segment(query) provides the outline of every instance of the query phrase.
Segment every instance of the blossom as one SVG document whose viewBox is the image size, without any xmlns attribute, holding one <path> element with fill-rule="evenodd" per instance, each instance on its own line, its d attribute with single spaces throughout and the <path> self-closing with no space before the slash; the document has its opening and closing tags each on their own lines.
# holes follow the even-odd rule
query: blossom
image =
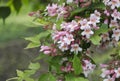
<svg viewBox="0 0 120 81">
<path fill-rule="evenodd" d="M 73 44 L 71 45 L 72 49 L 71 47 L 71 52 L 76 52 L 74 53 L 78 54 L 78 51 L 82 51 L 82 50 L 81 46 L 80 48 L 78 44 Z"/>
<path fill-rule="evenodd" d="M 68 45 L 66 44 L 60 44 L 59 47 L 59 49 L 63 51 L 68 50 Z"/>
<path fill-rule="evenodd" d="M 105 9 L 104 14 L 106 14 L 106 16 L 110 16 L 110 13 L 107 9 L 106 11 Z"/>
<path fill-rule="evenodd" d="M 120 76 L 120 68 L 116 69 L 115 68 L 116 78 L 119 78 Z"/>
<path fill-rule="evenodd" d="M 100 75 L 103 79 L 104 78 L 108 76 L 111 74 L 111 71 L 106 69 L 107 68 L 102 68 L 102 74 Z"/>
<path fill-rule="evenodd" d="M 81 30 L 90 29 L 91 28 L 87 20 L 88 19 L 84 19 L 80 21 L 80 26 L 81 24 L 80 28 Z"/>
<path fill-rule="evenodd" d="M 58 6 L 57 13 L 58 17 L 57 15 L 57 20 L 62 17 L 65 16 L 63 15 L 69 12 L 67 11 L 65 6 L 64 5 L 60 6 L 62 5 Z"/>
<path fill-rule="evenodd" d="M 97 65 L 92 64 L 89 60 L 83 60 L 83 65 L 82 66 L 84 75 L 86 76 L 84 77 L 88 77 L 89 74 L 92 73 L 96 66 Z"/>
<path fill-rule="evenodd" d="M 105 5 L 109 5 L 108 4 L 110 0 L 103 0 L 103 2 Z"/>
<path fill-rule="evenodd" d="M 120 29 L 116 29 L 112 31 L 114 32 L 113 33 L 112 37 L 115 38 L 116 41 L 118 41 L 120 37 Z"/>
<path fill-rule="evenodd" d="M 64 22 L 61 24 L 61 28 L 69 32 L 73 32 L 78 29 L 79 29 L 78 24 L 75 20 L 71 20 L 73 21 L 68 23 Z"/>
<path fill-rule="evenodd" d="M 104 33 L 106 34 L 102 34 L 101 37 L 103 42 L 108 41 L 106 40 L 110 40 L 109 35 L 108 33 Z"/>
<path fill-rule="evenodd" d="M 119 19 L 120 21 L 120 12 L 119 12 L 115 9 L 113 13 L 111 15 L 114 19 L 115 20 Z M 119 2 L 119 4 L 120 4 L 120 3 Z"/>
<path fill-rule="evenodd" d="M 89 37 L 95 33 L 90 29 L 87 29 L 85 30 L 81 33 L 83 36 L 86 36 L 86 38 L 91 38 Z"/>
<path fill-rule="evenodd" d="M 110 25 L 108 26 L 113 27 L 118 27 L 118 23 L 117 20 L 111 20 Z"/>
<path fill-rule="evenodd" d="M 48 14 L 49 16 L 53 16 L 57 15 L 57 13 L 58 5 L 56 4 L 49 5 L 51 4 L 49 4 L 46 8 L 47 12 L 48 10 Z"/>
<path fill-rule="evenodd" d="M 74 41 L 73 35 L 72 34 L 68 34 L 62 39 L 66 42 L 65 43 L 69 45 L 72 41 Z"/>
<path fill-rule="evenodd" d="M 107 78 L 102 81 L 115 81 L 115 79 L 110 77 Z"/>
<path fill-rule="evenodd" d="M 120 1 L 118 0 L 112 0 L 108 2 L 108 5 L 112 6 L 111 7 L 111 9 L 115 9 L 116 6 L 117 8 L 120 7 Z"/>
<path fill-rule="evenodd" d="M 93 25 L 94 26 L 95 26 L 97 25 L 95 24 L 100 22 L 100 18 L 95 15 L 96 14 L 91 14 L 89 23 Z"/>
<path fill-rule="evenodd" d="M 41 47 L 40 51 L 43 52 L 45 53 L 43 54 L 50 54 L 51 52 L 51 48 L 47 46 L 41 46 Z"/>
</svg>

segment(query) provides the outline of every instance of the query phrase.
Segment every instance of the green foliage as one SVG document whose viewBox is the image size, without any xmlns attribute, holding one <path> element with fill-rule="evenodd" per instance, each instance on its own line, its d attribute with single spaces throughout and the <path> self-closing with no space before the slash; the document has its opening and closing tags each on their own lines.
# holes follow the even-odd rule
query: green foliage
<svg viewBox="0 0 120 81">
<path fill-rule="evenodd" d="M 56 78 L 50 73 L 45 73 L 47 74 L 42 74 L 39 79 L 38 81 L 56 81 Z"/>
<path fill-rule="evenodd" d="M 41 32 L 41 33 L 35 36 L 31 37 L 28 37 L 24 39 L 29 41 L 30 41 L 30 42 L 26 48 L 26 49 L 30 48 L 39 47 L 40 45 L 40 39 L 41 41 L 44 37 L 45 38 L 50 35 L 51 32 L 49 30 L 47 31 Z"/>
<path fill-rule="evenodd" d="M 31 74 L 32 75 L 40 68 L 40 64 L 38 63 L 30 63 L 29 68 L 28 66 L 29 70 L 22 71 L 18 70 L 17 71 L 18 81 L 26 80 L 27 81 L 33 81 L 35 80 L 31 78 Z"/>
<path fill-rule="evenodd" d="M 89 81 L 87 79 L 80 77 L 74 77 L 74 75 L 70 74 L 69 74 L 65 76 L 65 81 Z"/>
<path fill-rule="evenodd" d="M 97 30 L 95 30 L 94 35 L 90 38 L 91 42 L 95 45 L 99 45 L 101 40 L 100 34 L 102 34 L 106 33 L 112 29 L 113 28 L 108 28 L 108 25 L 107 24 L 103 24 L 99 27 L 101 28 Z"/>
<path fill-rule="evenodd" d="M 78 74 L 82 73 L 82 65 L 80 61 L 80 58 L 77 57 L 77 55 L 74 55 L 73 62 L 74 73 L 77 75 L 80 75 Z"/>
</svg>

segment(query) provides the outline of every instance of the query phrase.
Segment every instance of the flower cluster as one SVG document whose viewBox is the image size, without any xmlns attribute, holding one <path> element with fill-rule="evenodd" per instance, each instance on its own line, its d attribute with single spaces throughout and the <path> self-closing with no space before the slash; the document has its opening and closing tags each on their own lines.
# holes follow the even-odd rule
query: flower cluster
<svg viewBox="0 0 120 81">
<path fill-rule="evenodd" d="M 96 66 L 91 59 L 89 54 L 88 53 L 88 49 L 94 44 L 100 46 L 104 44 L 106 45 L 108 44 L 117 46 L 118 41 L 119 43 L 120 35 L 120 22 L 119 24 L 120 18 L 120 13 L 118 9 L 120 6 L 120 0 L 103 0 L 104 5 L 105 3 L 105 8 L 103 9 L 96 9 L 100 7 L 97 7 L 95 10 L 94 8 L 90 11 L 86 9 L 87 6 L 92 6 L 91 0 L 89 1 L 91 2 L 86 2 L 86 0 L 67 0 L 65 4 L 60 5 L 53 3 L 54 4 L 49 4 L 46 8 L 45 13 L 43 13 L 46 18 L 42 18 L 48 21 L 51 21 L 52 24 L 50 24 L 51 27 L 52 45 L 46 46 L 47 45 L 42 45 L 40 49 L 40 52 L 42 52 L 45 54 L 52 56 L 56 58 L 59 57 L 61 60 L 57 63 L 60 64 L 59 70 L 60 69 L 63 73 L 67 74 L 68 73 L 72 73 L 76 71 L 73 60 L 75 59 L 75 61 L 80 62 L 82 66 L 83 72 L 80 73 L 83 73 L 85 77 L 88 77 L 90 73 L 92 73 L 96 67 Z M 112 66 L 108 64 L 109 65 L 102 65 L 102 72 L 101 77 L 105 79 L 102 81 L 114 81 L 119 78 L 120 78 L 120 68 L 119 66 L 115 67 Z M 75 3 L 84 4 L 85 10 L 82 11 L 86 13 L 81 13 L 82 9 L 76 11 L 73 12 L 75 13 L 71 13 L 71 11 L 79 8 L 80 7 L 79 5 L 71 6 L 71 3 Z M 36 13 L 29 14 L 31 15 L 39 16 Z M 68 59 L 64 61 L 63 62 L 62 59 L 66 57 Z M 89 13 L 89 15 L 85 15 L 87 13 Z M 82 14 L 83 16 L 83 17 L 80 15 L 78 14 Z M 100 3 L 102 3 L 101 0 L 100 1 Z M 90 45 L 85 45 L 88 44 Z M 76 54 L 76 59 L 75 57 Z"/>
<path fill-rule="evenodd" d="M 109 65 L 105 64 L 101 64 L 102 72 L 102 74 L 100 76 L 103 78 L 105 79 L 102 81 L 114 81 L 119 80 L 120 76 L 120 67 L 115 67 L 119 65 L 118 61 L 116 61 L 114 65 L 108 64 Z"/>
<path fill-rule="evenodd" d="M 111 9 L 114 9 L 120 7 L 120 1 L 118 0 L 103 0 L 103 1 L 105 4 L 106 5 L 111 7 Z"/>
<path fill-rule="evenodd" d="M 88 60 L 83 60 L 83 66 L 82 64 L 83 70 L 83 74 L 84 72 L 85 77 L 88 77 L 89 74 L 93 72 L 96 66 L 96 65 L 91 63 L 90 60 L 86 59 Z"/>
<path fill-rule="evenodd" d="M 63 5 L 54 4 L 54 2 L 51 6 L 50 3 L 46 8 L 47 11 L 49 16 L 54 17 L 52 16 L 57 16 L 57 20 L 58 19 L 61 17 L 68 17 L 69 13 L 69 11 L 70 9 L 63 4 Z"/>
</svg>

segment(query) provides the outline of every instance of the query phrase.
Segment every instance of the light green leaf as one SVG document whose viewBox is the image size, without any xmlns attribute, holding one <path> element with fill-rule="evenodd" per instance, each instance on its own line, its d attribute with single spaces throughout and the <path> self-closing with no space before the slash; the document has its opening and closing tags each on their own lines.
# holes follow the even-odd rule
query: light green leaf
<svg viewBox="0 0 120 81">
<path fill-rule="evenodd" d="M 32 70 L 38 70 L 40 68 L 40 64 L 38 63 L 30 63 L 29 67 L 28 68 Z"/>
<path fill-rule="evenodd" d="M 33 42 L 29 43 L 25 49 L 33 48 L 41 46 L 40 45 L 40 43 L 36 43 Z"/>
<path fill-rule="evenodd" d="M 17 76 L 22 77 L 24 77 L 24 72 L 19 70 L 17 70 Z"/>
<path fill-rule="evenodd" d="M 77 75 L 79 75 L 82 71 L 82 66 L 80 60 L 77 56 L 78 55 L 74 55 L 73 62 L 74 73 Z"/>
<path fill-rule="evenodd" d="M 101 37 L 98 35 L 93 35 L 90 39 L 93 44 L 95 45 L 99 45 L 101 40 Z"/>
</svg>

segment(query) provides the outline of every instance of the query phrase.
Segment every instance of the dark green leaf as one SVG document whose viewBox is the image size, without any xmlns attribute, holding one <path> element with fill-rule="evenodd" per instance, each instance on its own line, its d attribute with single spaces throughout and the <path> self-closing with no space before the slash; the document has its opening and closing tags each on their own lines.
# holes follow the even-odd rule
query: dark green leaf
<svg viewBox="0 0 120 81">
<path fill-rule="evenodd" d="M 20 0 L 13 0 L 13 4 L 14 8 L 15 9 L 17 13 L 19 13 L 20 9 L 22 6 L 22 1 Z"/>
<path fill-rule="evenodd" d="M 80 60 L 77 56 L 78 55 L 74 55 L 73 62 L 74 73 L 77 75 L 79 75 L 82 71 L 82 66 Z"/>
<path fill-rule="evenodd" d="M 9 16 L 11 12 L 10 7 L 5 6 L 1 6 L 0 9 L 0 18 L 4 19 L 3 20 L 3 24 L 5 24 L 5 19 Z"/>
</svg>

